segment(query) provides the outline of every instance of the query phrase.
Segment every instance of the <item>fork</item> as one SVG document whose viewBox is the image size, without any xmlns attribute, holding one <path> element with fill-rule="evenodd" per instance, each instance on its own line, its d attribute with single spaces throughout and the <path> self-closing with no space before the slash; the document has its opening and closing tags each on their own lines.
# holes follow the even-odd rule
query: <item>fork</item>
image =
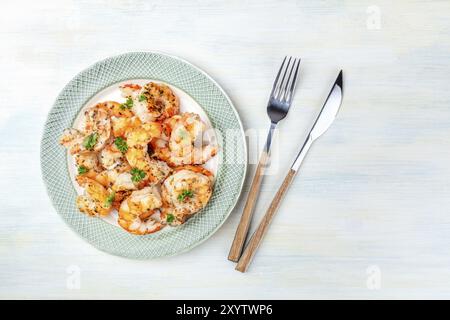
<svg viewBox="0 0 450 320">
<path fill-rule="evenodd" d="M 259 160 L 249 193 L 229 254 L 228 259 L 232 261 L 237 262 L 241 256 L 243 248 L 248 232 L 252 218 L 256 202 L 260 189 L 265 169 L 270 156 L 270 149 L 274 132 L 278 122 L 285 118 L 288 112 L 292 102 L 297 81 L 300 62 L 302 60 L 292 57 L 285 57 L 279 70 L 273 85 L 267 107 L 267 112 L 271 122 L 265 145 Z"/>
</svg>

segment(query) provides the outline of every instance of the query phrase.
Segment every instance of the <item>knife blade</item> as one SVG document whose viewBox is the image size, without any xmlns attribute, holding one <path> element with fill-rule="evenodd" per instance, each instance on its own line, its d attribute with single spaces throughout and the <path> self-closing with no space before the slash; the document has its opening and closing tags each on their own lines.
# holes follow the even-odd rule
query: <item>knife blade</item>
<svg viewBox="0 0 450 320">
<path fill-rule="evenodd" d="M 299 168 L 309 149 L 313 142 L 323 134 L 331 125 L 336 117 L 340 107 L 342 101 L 343 93 L 343 74 L 342 70 L 341 70 L 332 87 L 329 94 L 326 99 L 322 108 L 311 129 L 305 142 L 297 156 L 292 164 L 291 169 L 298 171 Z"/>
</svg>

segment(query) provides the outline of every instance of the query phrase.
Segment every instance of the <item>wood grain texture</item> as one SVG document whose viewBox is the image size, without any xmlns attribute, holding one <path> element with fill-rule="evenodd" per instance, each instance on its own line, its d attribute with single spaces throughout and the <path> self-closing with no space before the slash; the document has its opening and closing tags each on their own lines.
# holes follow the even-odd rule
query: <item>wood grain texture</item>
<svg viewBox="0 0 450 320">
<path fill-rule="evenodd" d="M 279 207 L 281 202 L 294 178 L 297 171 L 290 169 L 277 192 L 274 197 L 265 214 L 259 224 L 256 230 L 251 237 L 248 244 L 245 249 L 240 258 L 235 269 L 241 272 L 246 272 L 246 271 L 250 264 L 265 235 L 266 234 L 273 219 Z"/>
<path fill-rule="evenodd" d="M 261 156 L 256 168 L 255 174 L 253 178 L 240 220 L 232 243 L 228 257 L 229 261 L 237 262 L 241 255 L 248 233 L 253 216 L 254 209 L 259 195 L 260 191 L 261 184 L 264 176 L 264 171 L 267 165 L 269 155 L 265 150 L 261 154 Z"/>
<path fill-rule="evenodd" d="M 0 2 L 0 64 L 2 69 L 0 107 L 0 298 L 45 298 L 90 299 L 94 298 L 167 299 L 231 298 L 235 299 L 308 298 L 342 299 L 347 298 L 450 298 L 450 106 L 450 25 L 448 1 L 388 0 L 298 1 L 253 0 L 241 1 L 47 0 L 36 1 L 17 0 Z M 236 106 L 248 135 L 261 137 L 259 141 L 249 140 L 249 161 L 257 163 L 269 124 L 264 107 L 281 59 L 287 54 L 302 57 L 301 71 L 295 99 L 287 117 L 280 123 L 272 145 L 271 164 L 263 181 L 254 219 L 259 221 L 298 151 L 340 68 L 345 72 L 345 95 L 338 117 L 328 131 L 315 142 L 290 188 L 249 272 L 236 272 L 227 257 L 251 181 L 247 179 L 239 204 L 224 225 L 207 241 L 190 252 L 174 257 L 149 261 L 126 260 L 100 252 L 82 240 L 66 226 L 53 209 L 42 182 L 39 161 L 39 144 L 46 116 L 61 89 L 81 70 L 102 59 L 125 51 L 157 50 L 180 56 L 207 71 L 227 92 Z M 77 273 L 80 277 L 80 286 L 67 286 Z M 253 177 L 256 165 L 250 165 L 248 177 Z M 378 9 L 379 27 L 372 26 Z"/>
</svg>

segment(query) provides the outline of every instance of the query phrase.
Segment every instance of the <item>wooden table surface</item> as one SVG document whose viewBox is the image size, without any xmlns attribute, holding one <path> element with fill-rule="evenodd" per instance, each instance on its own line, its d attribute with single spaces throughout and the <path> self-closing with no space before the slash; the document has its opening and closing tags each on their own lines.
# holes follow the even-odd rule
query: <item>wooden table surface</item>
<svg viewBox="0 0 450 320">
<path fill-rule="evenodd" d="M 0 56 L 2 93 L 0 97 L 0 298 L 130 298 L 134 299 L 223 298 L 450 298 L 450 19 L 450 1 L 383 1 L 379 0 L 313 1 L 137 1 L 14 0 L 0 3 Z M 247 132 L 264 134 L 268 126 L 265 108 L 268 93 L 282 57 L 287 54 L 302 57 L 302 68 L 294 104 L 288 117 L 281 123 L 273 151 L 273 168 L 264 181 L 257 211 L 260 217 L 283 178 L 339 70 L 344 69 L 345 95 L 339 116 L 330 129 L 311 149 L 248 273 L 240 274 L 226 258 L 254 169 L 251 165 L 241 200 L 224 226 L 207 241 L 191 251 L 178 256 L 150 261 L 133 261 L 105 254 L 86 243 L 67 227 L 51 205 L 41 178 L 39 158 L 40 139 L 47 114 L 60 90 L 79 71 L 105 57 L 129 51 L 152 51 L 166 52 L 183 58 L 204 69 L 221 84 L 234 102 Z M 255 162 L 259 151 L 251 145 L 250 161 Z"/>
</svg>

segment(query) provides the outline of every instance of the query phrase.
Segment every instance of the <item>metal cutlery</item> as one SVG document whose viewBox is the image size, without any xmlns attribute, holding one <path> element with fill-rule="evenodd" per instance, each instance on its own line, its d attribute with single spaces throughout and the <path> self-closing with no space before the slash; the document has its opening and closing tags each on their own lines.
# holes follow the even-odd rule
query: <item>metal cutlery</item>
<svg viewBox="0 0 450 320">
<path fill-rule="evenodd" d="M 343 78 L 341 70 L 321 110 L 300 151 L 297 156 L 284 180 L 272 201 L 257 229 L 252 236 L 248 244 L 238 262 L 236 270 L 243 272 L 246 271 L 254 256 L 263 238 L 266 233 L 273 218 L 284 196 L 288 189 L 313 142 L 327 130 L 334 120 L 338 112 L 342 101 L 343 91 Z"/>
<path fill-rule="evenodd" d="M 289 57 L 285 57 L 279 70 L 273 85 L 267 108 L 267 112 L 271 122 L 269 131 L 264 148 L 260 157 L 245 206 L 229 253 L 228 259 L 232 261 L 237 262 L 241 255 L 244 244 L 247 236 L 255 205 L 263 178 L 265 167 L 270 156 L 270 149 L 274 131 L 279 121 L 285 118 L 291 105 L 293 99 L 299 71 L 300 59 Z"/>
</svg>

